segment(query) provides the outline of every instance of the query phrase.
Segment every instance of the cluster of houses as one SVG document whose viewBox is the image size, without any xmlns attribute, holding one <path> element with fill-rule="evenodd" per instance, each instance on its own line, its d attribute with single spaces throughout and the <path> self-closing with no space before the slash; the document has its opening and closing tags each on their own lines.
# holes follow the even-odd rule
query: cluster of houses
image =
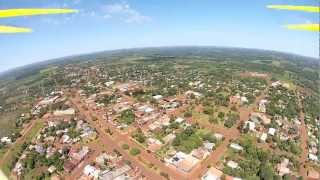
<svg viewBox="0 0 320 180">
<path fill-rule="evenodd" d="M 275 135 L 277 131 L 278 130 L 270 126 L 268 129 L 268 125 L 270 125 L 271 121 L 271 120 L 267 115 L 263 113 L 262 113 L 255 112 L 251 113 L 249 120 L 245 121 L 243 128 L 244 129 L 248 132 L 254 133 L 259 139 L 261 143 L 262 142 L 265 143 L 268 137 L 276 136 Z"/>
<path fill-rule="evenodd" d="M 92 128 L 87 122 L 76 116 L 75 118 L 74 109 L 67 109 L 68 113 L 58 113 L 46 114 L 43 118 L 45 125 L 39 134 L 32 142 L 28 147 L 23 153 L 14 167 L 13 171 L 18 177 L 22 174 L 24 169 L 23 166 L 23 162 L 31 150 L 41 155 L 43 155 L 48 159 L 54 155 L 58 153 L 60 157 L 64 161 L 63 168 L 65 172 L 70 172 L 76 167 L 87 157 L 90 152 L 89 147 L 80 145 L 82 141 L 84 143 L 96 139 L 98 135 L 94 128 Z M 57 166 L 51 165 L 47 170 L 50 174 L 54 174 L 57 170 Z"/>
<path fill-rule="evenodd" d="M 210 167 L 201 178 L 201 180 L 223 180 L 221 179 L 230 180 L 242 180 L 242 179 L 237 177 L 233 177 L 228 175 L 222 176 L 225 174 L 222 171 L 214 167 Z"/>
<path fill-rule="evenodd" d="M 122 77 L 121 70 L 117 70 L 113 78 L 106 73 L 103 78 L 109 80 L 102 84 L 104 88 L 108 89 L 110 94 L 118 94 L 117 98 L 115 102 L 107 108 L 105 105 L 97 103 L 96 100 L 99 94 L 95 94 L 85 99 L 90 108 L 100 112 L 102 117 L 120 129 L 127 126 L 115 121 L 122 111 L 130 109 L 134 112 L 135 118 L 135 125 L 143 130 L 143 132 L 146 137 L 146 148 L 152 152 L 156 152 L 165 145 L 171 143 L 176 137 L 175 133 L 171 132 L 161 139 L 156 138 L 153 134 L 165 127 L 170 125 L 170 112 L 173 112 L 185 103 L 176 97 L 167 98 L 160 94 L 152 95 L 152 99 L 157 102 L 156 106 L 146 102 L 142 102 L 136 103 L 134 99 L 127 96 L 143 89 L 142 85 L 137 81 L 130 81 L 126 83 L 116 83 L 117 76 Z M 250 117 L 245 123 L 243 128 L 248 132 L 252 133 L 258 138 L 260 143 L 268 143 L 275 137 L 279 137 L 280 141 L 296 140 L 300 137 L 299 126 L 301 123 L 298 118 L 290 119 L 278 116 L 272 117 L 266 114 L 269 101 L 268 99 L 261 99 L 258 104 L 258 112 L 251 113 Z M 182 152 L 168 152 L 168 156 L 165 159 L 167 164 L 176 168 L 184 172 L 188 172 L 200 161 L 210 153 L 210 150 L 205 148 L 212 146 L 205 141 L 203 146 L 197 149 L 193 150 L 189 155 Z M 262 90 L 266 88 L 266 84 L 262 81 L 252 82 L 245 82 L 233 80 L 231 86 L 236 86 L 236 95 L 229 97 L 230 104 L 241 105 L 249 103 L 250 96 L 257 96 Z M 208 91 L 217 91 L 226 86 L 231 87 L 223 81 L 217 81 L 215 87 L 209 87 L 210 85 L 194 77 L 193 81 L 187 80 L 188 86 L 193 90 L 189 90 L 184 93 L 184 97 L 192 97 L 199 98 L 203 97 L 202 90 L 208 85 Z M 319 142 L 314 131 L 315 127 L 308 127 L 309 141 L 309 159 L 318 162 L 318 152 Z M 290 173 L 290 163 L 286 163 L 285 159 L 279 166 L 278 173 L 280 174 L 286 172 L 288 167 Z M 271 84 L 272 87 L 282 86 L 286 88 L 290 88 L 289 84 L 278 81 Z M 238 168 L 238 163 L 233 161 L 228 161 L 225 165 L 231 168 Z M 253 73 L 248 76 L 263 78 L 268 76 L 267 74 Z M 243 149 L 240 145 L 232 143 L 230 148 L 240 151 Z M 146 77 L 140 77 L 142 84 L 150 83 L 151 80 Z M 165 77 L 169 84 L 173 82 L 174 77 Z M 183 123 L 184 118 L 177 118 L 175 122 Z M 101 89 L 101 84 L 91 85 Z M 128 78 L 131 72 L 125 72 Z M 164 76 L 160 73 L 151 78 L 155 78 L 159 75 Z M 278 108 L 285 108 L 283 104 Z M 143 73 L 138 71 L 133 73 Z M 137 80 L 137 76 L 132 78 Z"/>
<path fill-rule="evenodd" d="M 229 99 L 230 104 L 237 105 L 237 104 L 242 105 L 248 103 L 248 99 L 244 96 L 241 96 L 238 94 L 234 96 L 230 96 Z"/>
<path fill-rule="evenodd" d="M 133 167 L 122 158 L 123 157 L 118 155 L 114 153 L 112 153 L 103 152 L 97 156 L 92 163 L 88 164 L 87 163 L 83 169 L 81 177 L 78 179 L 83 180 L 90 180 L 94 179 L 107 180 L 114 180 L 135 179 L 140 177 L 140 175 L 141 171 L 137 167 Z"/>
<path fill-rule="evenodd" d="M 193 150 L 188 154 L 185 153 L 180 151 L 169 151 L 167 154 L 168 158 L 165 158 L 165 162 L 169 167 L 173 167 L 182 172 L 187 173 L 191 171 L 196 165 L 210 155 L 210 153 L 214 150 L 215 144 L 210 142 L 204 142 L 202 146 L 198 148 Z"/>
<path fill-rule="evenodd" d="M 308 159 L 318 164 L 320 163 L 320 149 L 319 151 L 320 144 L 319 134 L 320 128 L 319 130 L 320 125 L 320 121 L 319 119 L 315 119 L 315 124 L 311 123 L 307 123 L 311 120 L 311 117 L 307 116 L 305 118 L 307 130 L 308 138 Z"/>
<path fill-rule="evenodd" d="M 54 92 L 56 91 L 54 91 L 50 93 L 49 96 L 46 97 L 41 100 L 32 108 L 31 113 L 33 115 L 38 115 L 42 113 L 44 109 L 50 105 L 64 100 L 60 98 L 63 96 L 63 92 L 61 91 Z"/>
<path fill-rule="evenodd" d="M 68 158 L 64 163 L 64 170 L 69 173 L 83 161 L 88 155 L 90 151 L 89 147 L 85 146 L 84 146 L 80 148 L 72 148 L 70 149 L 68 154 Z"/>
</svg>

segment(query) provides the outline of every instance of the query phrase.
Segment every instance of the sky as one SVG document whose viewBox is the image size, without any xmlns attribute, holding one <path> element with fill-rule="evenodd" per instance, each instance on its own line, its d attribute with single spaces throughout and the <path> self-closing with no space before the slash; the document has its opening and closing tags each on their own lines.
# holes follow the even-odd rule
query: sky
<svg viewBox="0 0 320 180">
<path fill-rule="evenodd" d="M 50 59 L 60 57 L 106 50 L 141 47 L 192 45 L 220 46 L 264 49 L 288 52 L 313 57 L 319 57 L 319 33 L 313 32 L 288 30 L 283 25 L 290 24 L 319 23 L 319 14 L 294 11 L 274 10 L 265 7 L 271 4 L 309 5 L 318 5 L 320 0 L 254 0 L 250 1 L 228 0 L 219 1 L 215 0 L 0 0 L 0 9 L 21 8 L 70 8 L 80 10 L 74 14 L 53 15 L 25 17 L 1 18 L 0 24 L 4 25 L 28 27 L 33 29 L 33 33 L 13 34 L 0 34 L 0 72 L 16 67 Z"/>
</svg>

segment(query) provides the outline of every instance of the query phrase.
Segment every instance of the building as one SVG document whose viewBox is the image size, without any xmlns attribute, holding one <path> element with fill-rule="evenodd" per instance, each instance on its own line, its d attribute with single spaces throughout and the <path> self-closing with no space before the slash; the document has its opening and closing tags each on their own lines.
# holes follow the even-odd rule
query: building
<svg viewBox="0 0 320 180">
<path fill-rule="evenodd" d="M 281 163 L 277 164 L 277 170 L 279 175 L 282 176 L 288 174 L 292 173 L 291 172 L 289 168 L 288 167 L 289 163 L 289 159 L 285 158 Z"/>
<path fill-rule="evenodd" d="M 105 171 L 100 173 L 99 178 L 99 179 L 104 180 L 111 180 L 116 179 L 122 177 L 125 173 L 129 172 L 132 168 L 131 167 L 127 165 L 123 165 L 123 166 L 112 171 Z"/>
<path fill-rule="evenodd" d="M 266 142 L 267 138 L 268 137 L 266 133 L 262 133 L 261 137 L 260 135 L 260 139 L 262 142 Z"/>
<path fill-rule="evenodd" d="M 266 103 L 269 102 L 265 99 L 261 99 L 263 100 L 260 100 L 258 110 L 263 113 L 267 112 L 266 111 Z"/>
<path fill-rule="evenodd" d="M 223 140 L 224 137 L 223 134 L 218 133 L 214 133 L 214 135 L 213 136 L 219 141 Z"/>
<path fill-rule="evenodd" d="M 94 177 L 92 178 L 97 179 L 99 176 L 100 170 L 95 168 L 95 167 L 90 165 L 86 165 L 83 170 L 83 174 L 87 175 L 85 176 Z"/>
<path fill-rule="evenodd" d="M 56 167 L 52 165 L 48 168 L 48 172 L 52 174 L 53 173 L 56 171 Z"/>
<path fill-rule="evenodd" d="M 192 156 L 200 160 L 202 160 L 206 158 L 209 154 L 209 153 L 205 148 L 201 147 L 198 147 L 200 148 L 195 149 L 191 152 Z"/>
<path fill-rule="evenodd" d="M 152 99 L 159 100 L 163 98 L 163 96 L 161 95 L 156 95 L 152 97 L 154 98 Z"/>
<path fill-rule="evenodd" d="M 58 110 L 53 112 L 54 116 L 70 116 L 75 115 L 75 110 L 72 108 L 70 108 L 66 110 Z"/>
<path fill-rule="evenodd" d="M 11 144 L 12 142 L 12 140 L 8 137 L 2 137 L 0 141 L 2 142 L 0 143 Z"/>
<path fill-rule="evenodd" d="M 233 169 L 239 168 L 238 167 L 238 163 L 231 160 L 227 162 L 227 166 Z"/>
<path fill-rule="evenodd" d="M 276 129 L 274 128 L 269 128 L 268 133 L 269 135 L 274 136 L 276 131 Z"/>
<path fill-rule="evenodd" d="M 243 147 L 238 144 L 232 143 L 230 145 L 231 148 L 237 151 L 242 151 L 243 149 Z"/>
<path fill-rule="evenodd" d="M 166 144 L 170 143 L 175 139 L 176 135 L 171 133 L 169 134 L 163 138 L 163 140 L 165 143 Z"/>
<path fill-rule="evenodd" d="M 223 172 L 213 167 L 209 168 L 207 172 L 201 177 L 201 180 L 220 180 L 222 175 L 223 175 Z"/>
<path fill-rule="evenodd" d="M 198 159 L 189 154 L 186 154 L 182 152 L 177 152 L 174 156 L 169 159 L 165 159 L 165 161 L 169 164 L 173 165 L 174 166 L 181 171 L 186 172 L 190 172 L 195 166 L 199 161 Z"/>
<path fill-rule="evenodd" d="M 205 149 L 209 152 L 212 152 L 214 147 L 215 147 L 215 144 L 213 143 L 208 142 L 204 142 L 203 145 Z"/>
<path fill-rule="evenodd" d="M 318 161 L 318 157 L 316 155 L 309 153 L 308 158 L 309 160 L 314 161 Z"/>
<path fill-rule="evenodd" d="M 183 118 L 179 117 L 174 121 L 178 123 L 183 123 L 185 120 Z"/>
</svg>

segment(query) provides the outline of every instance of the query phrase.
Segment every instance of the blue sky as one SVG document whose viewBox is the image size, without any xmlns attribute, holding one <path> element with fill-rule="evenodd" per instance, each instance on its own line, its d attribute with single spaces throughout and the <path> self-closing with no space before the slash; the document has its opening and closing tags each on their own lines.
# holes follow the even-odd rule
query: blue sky
<svg viewBox="0 0 320 180">
<path fill-rule="evenodd" d="M 283 11 L 267 9 L 265 5 L 274 4 L 307 5 L 318 5 L 319 0 L 258 0 L 250 1 L 228 0 L 220 1 L 206 0 L 98 0 L 0 0 L 0 9 L 17 8 L 71 8 L 78 9 L 80 13 L 74 14 L 22 17 L 0 19 L 0 25 L 8 25 L 28 27 L 33 28 L 33 33 L 27 34 L 0 34 L 0 72 L 11 68 L 53 58 L 96 51 L 125 48 L 156 46 L 199 45 L 227 46 L 253 48 L 277 50 L 315 57 L 319 55 L 319 33 L 287 30 L 283 26 L 287 24 L 315 23 L 319 22 L 318 14 L 288 11 Z"/>
</svg>

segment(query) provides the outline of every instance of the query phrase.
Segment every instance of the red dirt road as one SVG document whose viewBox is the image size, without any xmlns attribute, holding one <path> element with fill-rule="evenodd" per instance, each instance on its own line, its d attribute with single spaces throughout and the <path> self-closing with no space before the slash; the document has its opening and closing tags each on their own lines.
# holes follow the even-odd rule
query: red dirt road
<svg viewBox="0 0 320 180">
<path fill-rule="evenodd" d="M 90 123 L 98 132 L 102 143 L 110 147 L 119 151 L 124 157 L 124 158 L 129 160 L 134 163 L 134 165 L 138 167 L 148 179 L 165 179 L 155 172 L 149 169 L 142 165 L 140 161 L 136 158 L 129 155 L 127 151 L 125 151 L 120 147 L 119 143 L 124 142 L 130 146 L 131 148 L 135 147 L 141 149 L 139 145 L 130 139 L 129 135 L 124 135 L 115 130 L 113 132 L 112 138 L 105 132 L 105 128 L 116 129 L 106 122 L 103 127 L 98 122 L 105 122 L 102 117 L 98 116 L 93 112 L 89 110 L 87 111 L 83 109 L 81 104 L 79 104 L 80 100 L 79 95 L 74 98 L 70 99 L 74 106 L 79 110 L 80 114 L 85 116 L 88 123 Z M 146 150 L 141 150 L 140 156 L 158 168 L 163 172 L 168 173 L 171 178 L 176 179 L 187 179 L 180 173 L 170 168 L 150 154 L 145 151 Z M 95 115 L 98 119 L 97 121 L 93 121 L 91 115 Z"/>
</svg>

